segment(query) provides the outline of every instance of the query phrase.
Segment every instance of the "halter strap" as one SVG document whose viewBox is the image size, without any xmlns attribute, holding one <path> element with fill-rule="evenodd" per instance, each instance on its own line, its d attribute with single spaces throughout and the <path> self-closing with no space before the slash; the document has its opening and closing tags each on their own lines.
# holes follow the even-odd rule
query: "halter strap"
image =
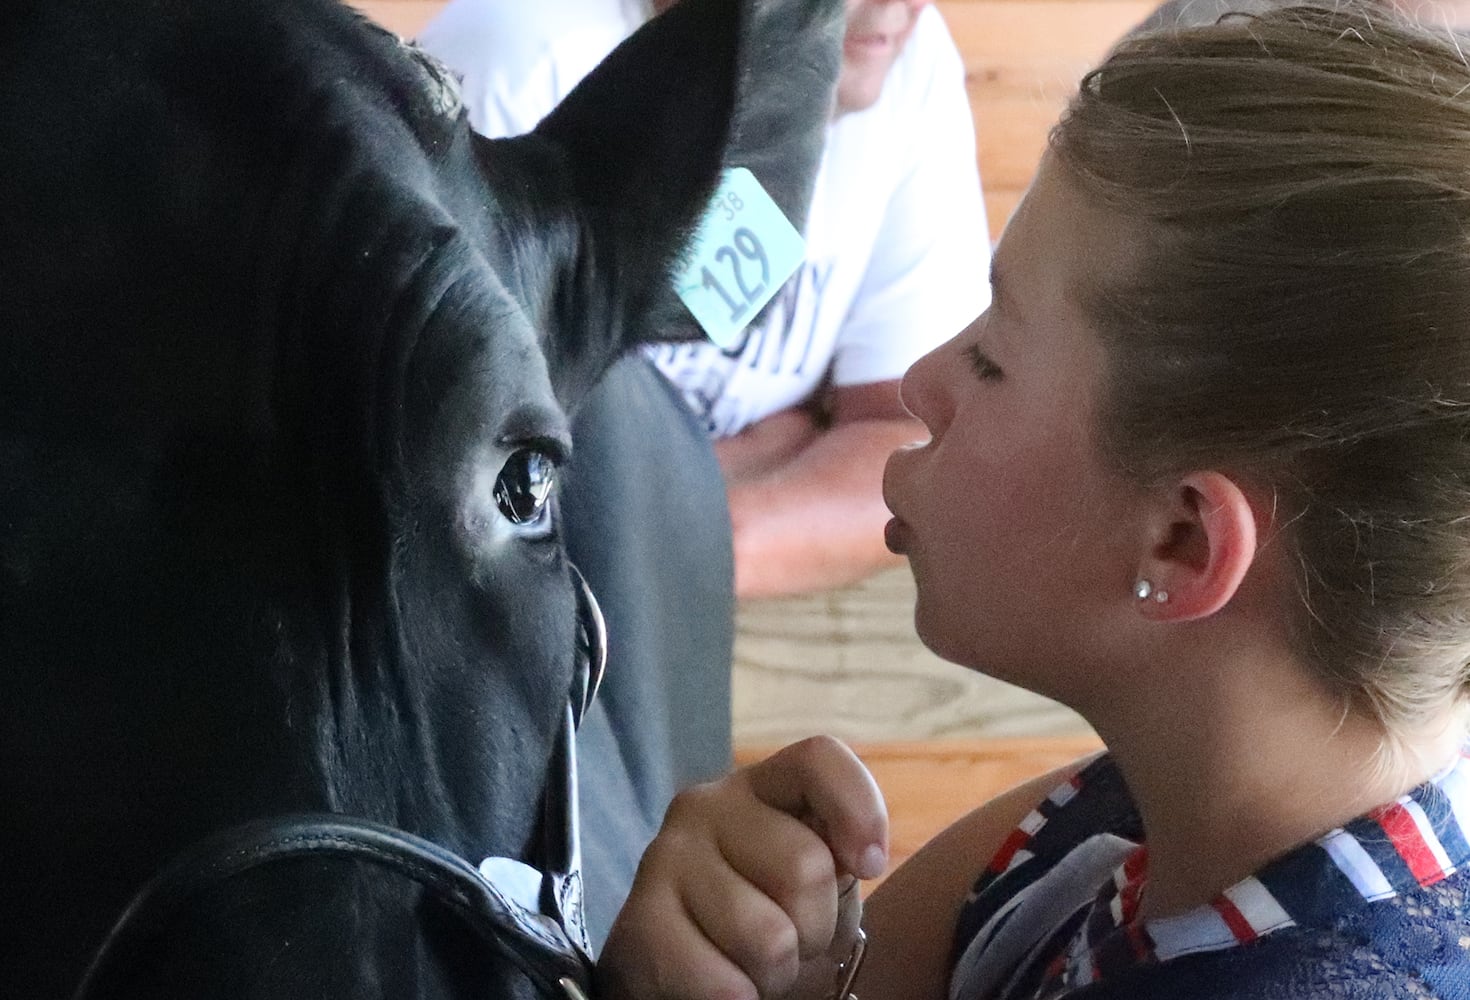
<svg viewBox="0 0 1470 1000">
<path fill-rule="evenodd" d="M 95 955 L 72 1000 L 106 995 L 130 957 L 198 892 L 249 871 L 279 861 L 311 856 L 370 862 L 415 880 L 444 902 L 495 951 L 522 971 L 547 996 L 579 997 L 590 992 L 591 962 L 553 919 L 523 908 L 459 856 L 409 832 L 366 820 L 331 814 L 301 814 L 247 823 L 205 838 L 173 859 L 144 885 L 123 913 Z"/>
<path fill-rule="evenodd" d="M 490 859 L 478 870 L 454 853 L 416 835 L 375 821 L 335 814 L 304 813 L 248 822 L 206 837 L 172 859 L 137 891 L 98 949 L 72 998 L 80 1000 L 104 994 L 134 953 L 199 891 L 274 862 L 311 856 L 370 862 L 412 878 L 445 902 L 496 952 L 520 969 L 544 995 L 584 1000 L 590 991 L 591 969 L 582 898 L 575 732 L 599 688 L 606 668 L 608 643 L 605 621 L 592 590 L 576 566 L 568 562 L 577 602 L 576 662 L 572 688 L 550 764 L 550 774 L 560 773 L 563 780 L 549 782 L 544 796 L 541 835 L 546 866 L 538 908 L 496 885 L 492 877 L 497 859 Z"/>
</svg>

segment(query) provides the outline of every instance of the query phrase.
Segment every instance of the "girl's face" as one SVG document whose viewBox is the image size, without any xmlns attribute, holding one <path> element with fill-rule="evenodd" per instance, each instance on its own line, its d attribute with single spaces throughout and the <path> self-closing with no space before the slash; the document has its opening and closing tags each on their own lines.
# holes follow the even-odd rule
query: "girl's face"
<svg viewBox="0 0 1470 1000">
<path fill-rule="evenodd" d="M 924 642 L 942 656 L 1066 701 L 1089 679 L 1080 666 L 1104 649 L 1108 623 L 1120 610 L 1133 614 L 1131 591 L 1143 551 L 1139 489 L 1104 465 L 1095 443 L 1095 415 L 1104 363 L 1103 348 L 1078 305 L 1086 282 L 1108 269 L 1128 266 L 1128 249 L 1117 224 L 1086 202 L 1062 169 L 1048 159 L 1008 226 L 994 256 L 992 307 L 958 336 L 916 363 L 902 381 L 902 399 L 932 435 L 929 442 L 893 453 L 885 471 L 884 496 L 895 517 L 887 528 L 888 547 L 908 556 L 917 586 L 916 628 Z"/>
</svg>

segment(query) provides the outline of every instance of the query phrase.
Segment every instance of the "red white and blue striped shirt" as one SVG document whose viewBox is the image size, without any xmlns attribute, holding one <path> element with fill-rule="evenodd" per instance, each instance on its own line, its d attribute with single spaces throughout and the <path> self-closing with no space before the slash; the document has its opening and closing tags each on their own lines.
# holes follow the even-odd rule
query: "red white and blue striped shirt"
<svg viewBox="0 0 1470 1000">
<path fill-rule="evenodd" d="M 1464 755 L 1413 791 L 1278 858 L 1202 906 L 1181 915 L 1144 920 L 1137 911 L 1147 873 L 1147 850 L 1139 818 L 1112 758 L 1103 756 L 1053 792 L 1021 821 L 981 875 L 958 920 L 951 1000 L 1048 1000 L 1063 996 L 1164 996 L 1275 997 L 1421 996 L 1470 999 L 1470 761 Z"/>
</svg>

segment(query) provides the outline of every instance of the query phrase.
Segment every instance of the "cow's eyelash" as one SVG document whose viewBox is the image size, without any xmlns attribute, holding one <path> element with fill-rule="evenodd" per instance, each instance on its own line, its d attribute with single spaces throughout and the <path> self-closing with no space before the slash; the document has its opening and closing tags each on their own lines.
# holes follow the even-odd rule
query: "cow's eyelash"
<svg viewBox="0 0 1470 1000">
<path fill-rule="evenodd" d="M 986 381 L 1000 380 L 1004 374 L 1001 368 L 989 358 L 977 344 L 971 344 L 965 348 L 964 353 L 971 367 L 977 378 Z"/>
<path fill-rule="evenodd" d="M 571 449 L 567 442 L 556 436 L 536 434 L 501 437 L 497 443 L 510 452 L 525 449 L 542 452 L 559 468 L 569 460 Z"/>
</svg>

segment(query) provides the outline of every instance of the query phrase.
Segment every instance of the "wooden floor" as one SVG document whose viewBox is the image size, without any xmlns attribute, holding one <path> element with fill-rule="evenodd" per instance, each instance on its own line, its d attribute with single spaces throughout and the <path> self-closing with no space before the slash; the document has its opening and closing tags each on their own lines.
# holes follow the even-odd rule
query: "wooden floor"
<svg viewBox="0 0 1470 1000">
<path fill-rule="evenodd" d="M 930 739 L 969 739 L 1003 737 L 1087 737 L 1092 731 L 1079 716 L 1054 702 L 939 659 L 921 644 L 913 629 L 914 585 L 908 569 L 900 566 L 853 587 L 798 598 L 747 602 L 738 609 L 733 686 L 733 726 L 736 745 L 780 745 L 815 733 L 830 733 L 851 742 L 885 742 Z"/>
<path fill-rule="evenodd" d="M 1092 751 L 1101 745 L 1093 735 L 1075 735 L 1049 738 L 1010 738 L 860 743 L 852 745 L 873 774 L 888 803 L 891 828 L 890 871 L 905 860 L 927 840 L 966 813 L 998 793 Z M 751 763 L 769 754 L 775 747 L 752 745 L 737 750 L 737 763 Z"/>
</svg>

